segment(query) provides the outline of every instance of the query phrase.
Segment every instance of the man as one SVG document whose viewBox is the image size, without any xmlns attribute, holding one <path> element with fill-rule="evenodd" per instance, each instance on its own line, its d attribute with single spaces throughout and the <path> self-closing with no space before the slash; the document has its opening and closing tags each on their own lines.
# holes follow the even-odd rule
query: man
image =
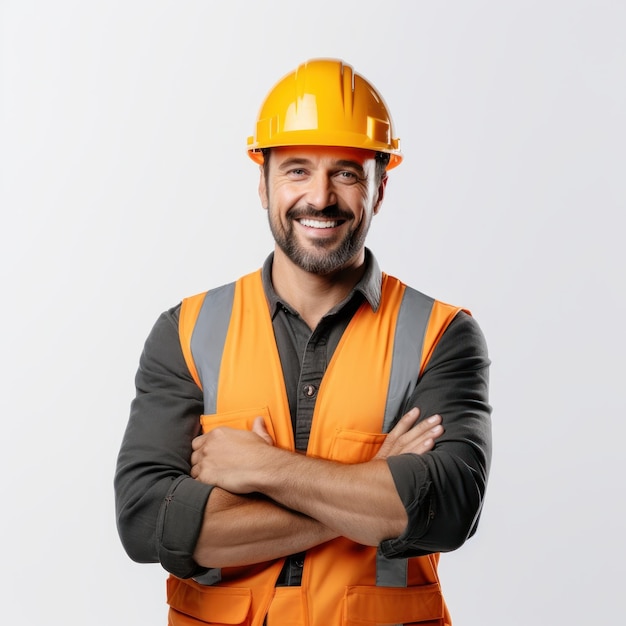
<svg viewBox="0 0 626 626">
<path fill-rule="evenodd" d="M 436 301 L 381 272 L 364 239 L 383 201 L 389 170 L 403 159 L 386 104 L 373 86 L 340 60 L 310 60 L 277 83 L 264 102 L 247 152 L 260 167 L 259 195 L 277 245 L 260 271 L 182 302 L 159 318 L 146 342 L 136 379 L 137 393 L 119 455 L 115 484 L 119 534 L 130 557 L 141 562 L 160 562 L 167 571 L 170 625 L 214 624 L 293 625 L 451 623 L 437 577 L 438 552 L 456 549 L 475 532 L 484 496 L 490 461 L 490 409 L 487 396 L 489 362 L 481 330 L 468 312 Z"/>
</svg>

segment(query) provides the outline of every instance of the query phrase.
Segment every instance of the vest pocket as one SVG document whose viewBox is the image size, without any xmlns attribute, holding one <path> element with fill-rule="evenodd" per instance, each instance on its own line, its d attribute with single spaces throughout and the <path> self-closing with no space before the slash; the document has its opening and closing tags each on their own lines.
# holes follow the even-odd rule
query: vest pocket
<svg viewBox="0 0 626 626">
<path fill-rule="evenodd" d="M 338 429 L 334 437 L 330 448 L 329 459 L 345 463 L 357 463 L 366 462 L 372 459 L 376 455 L 387 435 L 383 433 L 371 433 L 345 429 Z"/>
<path fill-rule="evenodd" d="M 421 626 L 443 624 L 444 612 L 444 605 L 440 587 L 436 584 L 415 587 L 399 588 L 360 586 L 347 587 L 344 599 L 344 606 L 342 626 L 363 626 L 381 624 L 421 624 Z"/>
<path fill-rule="evenodd" d="M 170 577 L 167 582 L 167 601 L 171 608 L 169 620 L 173 626 L 189 626 L 197 623 L 218 626 L 249 626 L 251 622 L 251 617 L 252 594 L 250 589 L 225 587 L 205 587 L 194 582 Z"/>
<path fill-rule="evenodd" d="M 200 416 L 200 420 L 203 434 L 209 432 L 217 427 L 224 426 L 241 430 L 251 430 L 254 421 L 256 417 L 263 417 L 267 431 L 275 442 L 276 440 L 274 430 L 269 411 L 269 407 L 263 407 L 224 412 L 213 414 L 204 414 Z"/>
</svg>

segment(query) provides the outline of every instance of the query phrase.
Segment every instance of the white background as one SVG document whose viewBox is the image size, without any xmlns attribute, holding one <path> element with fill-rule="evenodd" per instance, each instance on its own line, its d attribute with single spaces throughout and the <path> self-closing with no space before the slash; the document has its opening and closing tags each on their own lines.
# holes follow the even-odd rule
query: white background
<svg viewBox="0 0 626 626">
<path fill-rule="evenodd" d="M 462 1 L 326 0 L 304 3 L 281 1 L 1 1 L 2 169 L 0 251 L 3 376 L 0 403 L 2 426 L 2 623 L 13 624 L 165 625 L 165 574 L 158 565 L 135 565 L 123 552 L 115 529 L 112 484 L 115 461 L 134 391 L 133 379 L 143 342 L 158 314 L 186 296 L 233 279 L 259 267 L 272 245 L 256 193 L 257 169 L 244 152 L 262 98 L 278 79 L 309 57 L 342 57 L 379 88 L 391 108 L 406 159 L 392 174 L 385 203 L 368 239 L 383 268 L 430 295 L 471 309 L 486 334 L 491 354 L 495 455 L 479 533 L 460 550 L 442 557 L 441 577 L 455 626 L 619 623 L 623 618 L 625 567 L 623 458 L 625 265 L 622 219 L 625 210 L 626 6 L 621 0 Z"/>
</svg>

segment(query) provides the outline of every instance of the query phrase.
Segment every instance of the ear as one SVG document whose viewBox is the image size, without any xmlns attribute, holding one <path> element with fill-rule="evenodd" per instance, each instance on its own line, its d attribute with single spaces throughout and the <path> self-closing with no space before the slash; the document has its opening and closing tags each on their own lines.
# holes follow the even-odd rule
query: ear
<svg viewBox="0 0 626 626">
<path fill-rule="evenodd" d="M 269 201 L 266 184 L 263 165 L 259 166 L 260 177 L 258 188 L 258 192 L 262 207 L 267 210 L 269 206 Z"/>
<path fill-rule="evenodd" d="M 377 190 L 377 199 L 373 209 L 373 214 L 376 215 L 379 211 L 383 201 L 388 178 L 386 174 L 381 180 L 379 186 Z"/>
</svg>

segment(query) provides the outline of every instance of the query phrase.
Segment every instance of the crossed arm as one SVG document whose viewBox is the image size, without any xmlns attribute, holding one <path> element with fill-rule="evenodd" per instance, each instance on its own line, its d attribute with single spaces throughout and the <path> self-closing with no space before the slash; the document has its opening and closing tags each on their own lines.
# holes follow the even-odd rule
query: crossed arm
<svg viewBox="0 0 626 626">
<path fill-rule="evenodd" d="M 362 544 L 376 546 L 383 540 L 401 535 L 407 523 L 407 516 L 385 459 L 403 453 L 421 454 L 434 448 L 434 440 L 443 433 L 439 414 L 418 422 L 420 410 L 414 409 L 405 414 L 389 434 L 377 455 L 369 463 L 345 464 L 308 457 L 275 447 L 260 418 L 256 419 L 252 432 L 222 427 L 194 439 L 191 474 L 196 480 L 215 486 L 210 495 L 194 555 L 196 562 L 203 567 L 223 567 L 249 564 L 277 558 L 305 550 L 339 536 L 344 536 Z"/>
<path fill-rule="evenodd" d="M 426 416 L 441 413 L 445 432 L 426 434 L 433 426 L 421 419 L 405 438 L 417 416 L 408 413 L 391 433 L 375 459 L 353 466 L 341 466 L 276 449 L 260 433 L 245 433 L 249 447 L 229 449 L 223 442 L 234 433 L 224 429 L 199 437 L 198 415 L 204 411 L 202 393 L 189 374 L 180 347 L 175 308 L 161 317 L 147 340 L 136 377 L 137 391 L 118 457 L 115 479 L 117 525 L 124 548 L 133 560 L 144 563 L 160 562 L 165 569 L 181 577 L 195 576 L 201 569 L 261 561 L 298 552 L 342 535 L 370 545 L 384 538 L 379 547 L 387 557 L 410 556 L 457 549 L 475 530 L 483 501 L 491 455 L 490 410 L 487 399 L 488 359 L 481 331 L 469 316 L 461 315 L 447 328 L 410 402 Z M 210 465 L 214 452 L 219 455 L 218 468 Z M 195 448 L 191 462 L 189 454 L 191 442 Z"/>
</svg>

